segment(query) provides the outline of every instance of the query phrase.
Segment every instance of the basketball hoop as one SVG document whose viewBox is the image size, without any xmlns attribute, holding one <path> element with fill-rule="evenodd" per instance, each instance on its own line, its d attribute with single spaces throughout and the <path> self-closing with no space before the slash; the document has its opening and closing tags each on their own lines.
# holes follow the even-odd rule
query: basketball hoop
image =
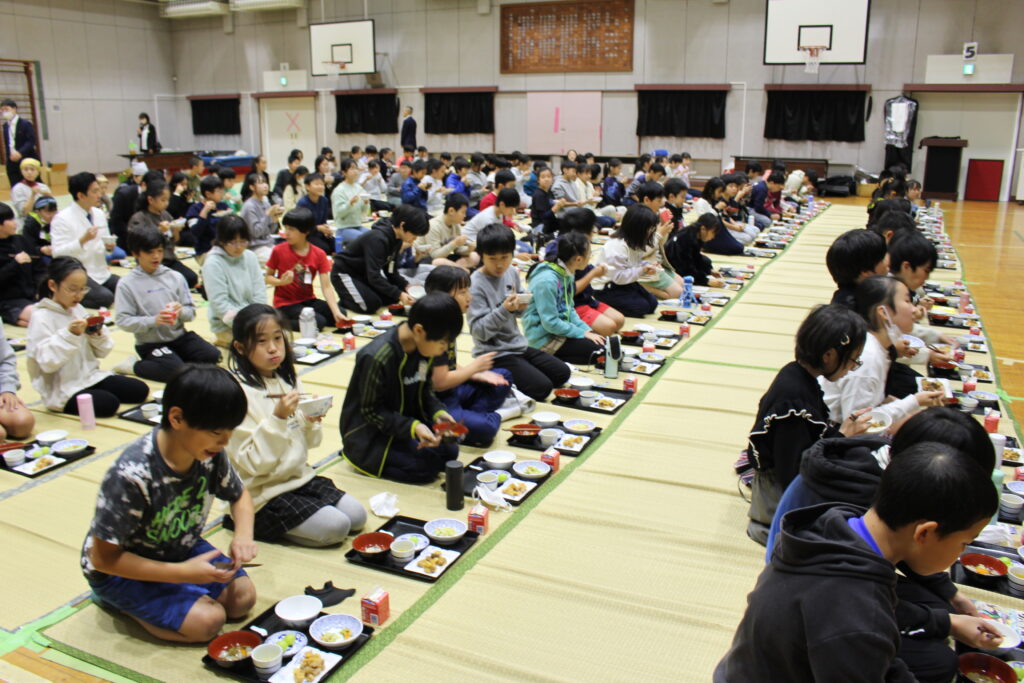
<svg viewBox="0 0 1024 683">
<path fill-rule="evenodd" d="M 802 46 L 798 49 L 805 53 L 805 73 L 812 74 L 817 74 L 819 69 L 821 55 L 823 51 L 827 51 L 827 46 Z"/>
<path fill-rule="evenodd" d="M 325 72 L 329 76 L 338 76 L 346 74 L 347 62 L 325 60 L 323 63 Z"/>
</svg>

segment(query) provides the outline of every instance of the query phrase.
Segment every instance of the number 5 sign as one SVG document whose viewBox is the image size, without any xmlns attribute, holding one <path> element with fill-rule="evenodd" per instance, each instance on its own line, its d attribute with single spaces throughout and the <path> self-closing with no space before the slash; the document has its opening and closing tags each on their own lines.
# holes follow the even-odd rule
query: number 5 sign
<svg viewBox="0 0 1024 683">
<path fill-rule="evenodd" d="M 974 60 L 978 54 L 978 42 L 964 42 L 962 56 L 964 60 Z"/>
</svg>

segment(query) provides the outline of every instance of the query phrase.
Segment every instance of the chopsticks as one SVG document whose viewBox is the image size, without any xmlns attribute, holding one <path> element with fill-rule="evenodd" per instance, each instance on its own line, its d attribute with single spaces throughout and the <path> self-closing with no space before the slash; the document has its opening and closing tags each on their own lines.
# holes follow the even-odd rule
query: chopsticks
<svg viewBox="0 0 1024 683">
<path fill-rule="evenodd" d="M 282 393 L 275 393 L 273 394 L 267 394 L 265 398 L 272 399 L 278 399 L 283 397 L 288 394 Z M 314 396 L 309 393 L 300 393 L 299 396 L 301 398 L 308 398 Z"/>
</svg>

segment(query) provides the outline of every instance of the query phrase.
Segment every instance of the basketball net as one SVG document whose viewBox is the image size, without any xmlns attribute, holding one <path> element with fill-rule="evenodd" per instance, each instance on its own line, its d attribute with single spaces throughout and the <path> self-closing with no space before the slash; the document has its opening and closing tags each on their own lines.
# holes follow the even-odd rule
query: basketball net
<svg viewBox="0 0 1024 683">
<path fill-rule="evenodd" d="M 819 69 L 821 54 L 826 48 L 823 46 L 809 46 L 800 48 L 805 54 L 805 73 L 812 74 L 817 74 Z"/>
<path fill-rule="evenodd" d="M 328 61 L 323 62 L 327 76 L 339 76 L 345 74 L 347 63 L 344 62 Z"/>
</svg>

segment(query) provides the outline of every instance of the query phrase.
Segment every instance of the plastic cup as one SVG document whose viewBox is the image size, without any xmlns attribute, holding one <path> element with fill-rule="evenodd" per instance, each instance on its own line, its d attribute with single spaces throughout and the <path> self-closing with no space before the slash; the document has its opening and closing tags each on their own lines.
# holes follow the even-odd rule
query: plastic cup
<svg viewBox="0 0 1024 683">
<path fill-rule="evenodd" d="M 993 433 L 989 435 L 994 449 L 997 461 L 1001 460 L 1006 444 L 1006 436 L 1002 434 Z"/>
</svg>

